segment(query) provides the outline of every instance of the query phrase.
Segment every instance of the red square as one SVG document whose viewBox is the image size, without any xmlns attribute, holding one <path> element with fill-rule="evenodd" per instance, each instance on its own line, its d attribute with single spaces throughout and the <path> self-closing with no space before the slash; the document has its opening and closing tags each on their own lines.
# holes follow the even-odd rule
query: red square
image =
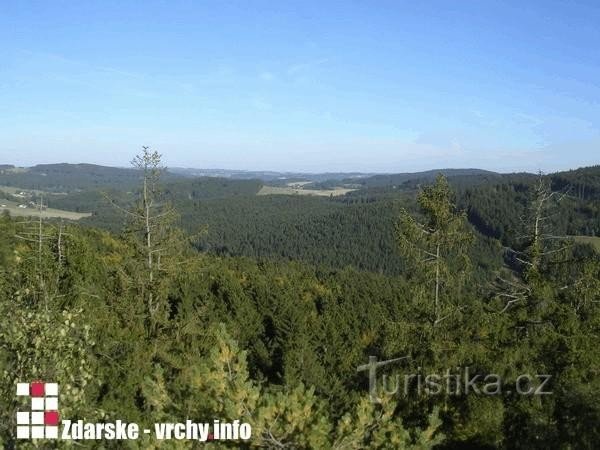
<svg viewBox="0 0 600 450">
<path fill-rule="evenodd" d="M 31 396 L 34 397 L 43 397 L 45 394 L 45 384 L 42 382 L 32 382 L 30 386 Z"/>
<path fill-rule="evenodd" d="M 58 425 L 59 419 L 59 413 L 56 411 L 46 411 L 44 414 L 44 424 L 47 425 L 54 425 L 54 426 Z"/>
</svg>

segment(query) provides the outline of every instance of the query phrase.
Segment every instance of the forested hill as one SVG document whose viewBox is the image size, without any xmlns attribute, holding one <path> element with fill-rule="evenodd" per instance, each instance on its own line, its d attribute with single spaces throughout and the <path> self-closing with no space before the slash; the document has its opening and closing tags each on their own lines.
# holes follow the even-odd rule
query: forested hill
<svg viewBox="0 0 600 450">
<path fill-rule="evenodd" d="M 179 214 L 185 218 L 182 224 L 187 231 L 194 232 L 205 227 L 208 222 L 206 217 L 195 210 L 196 206 L 202 202 L 210 200 L 223 201 L 235 201 L 239 196 L 248 201 L 254 198 L 262 186 L 262 182 L 255 180 L 237 180 L 211 177 L 187 178 L 166 179 L 161 189 L 166 199 L 178 207 Z M 137 195 L 131 185 L 127 190 L 111 185 L 103 185 L 96 189 L 91 189 L 69 193 L 69 195 L 47 199 L 49 206 L 79 212 L 91 211 L 93 215 L 81 223 L 100 227 L 114 231 L 121 229 L 123 222 L 123 218 L 119 211 L 119 207 L 126 207 L 136 201 Z"/>
<path fill-rule="evenodd" d="M 499 239 L 506 245 L 516 246 L 523 226 L 522 219 L 525 215 L 535 192 L 535 184 L 539 177 L 529 174 L 512 174 L 503 176 L 502 180 L 464 188 L 460 194 L 461 204 L 467 211 L 471 222 L 483 233 L 491 237 Z M 600 236 L 600 165 L 557 173 L 546 176 L 550 183 L 551 189 L 560 200 L 546 220 L 552 225 L 552 230 L 556 235 L 583 236 Z"/>
<path fill-rule="evenodd" d="M 30 189 L 64 192 L 91 190 L 105 186 L 110 186 L 116 189 L 131 189 L 140 179 L 139 171 L 131 168 L 124 168 L 87 164 L 74 164 L 61 163 L 57 164 L 41 164 L 30 167 L 17 167 L 8 164 L 0 165 L 0 185 Z M 165 181 L 186 178 L 225 178 L 233 180 L 260 180 L 267 183 L 282 184 L 291 181 L 309 181 L 315 183 L 334 184 L 353 183 L 363 187 L 371 187 L 388 186 L 412 180 L 433 180 L 438 172 L 450 176 L 464 176 L 494 173 L 476 169 L 444 169 L 421 172 L 383 175 L 373 175 L 358 173 L 323 173 L 319 174 L 284 172 L 256 171 L 243 171 L 212 169 L 192 169 L 174 168 L 166 170 Z"/>
<path fill-rule="evenodd" d="M 7 186 L 25 189 L 45 190 L 55 192 L 67 192 L 98 189 L 109 186 L 115 189 L 129 190 L 138 185 L 140 178 L 140 172 L 131 168 L 120 168 L 89 164 L 72 164 L 62 163 L 60 164 L 42 164 L 25 168 L 18 168 L 7 166 L 0 170 L 0 186 Z M 166 179 L 178 178 L 175 174 L 166 173 Z"/>
<path fill-rule="evenodd" d="M 336 198 L 294 195 L 276 195 L 256 196 L 262 184 L 256 180 L 234 180 L 219 178 L 199 178 L 165 182 L 163 189 L 165 196 L 177 209 L 182 229 L 196 237 L 195 244 L 198 249 L 221 255 L 260 257 L 302 261 L 331 268 L 353 267 L 358 269 L 387 274 L 399 274 L 402 269 L 402 261 L 395 249 L 393 224 L 403 206 L 415 210 L 414 190 L 395 192 L 392 196 L 384 195 L 373 200 L 354 197 L 349 203 L 342 197 Z M 72 193 L 67 196 L 48 198 L 51 207 L 80 212 L 93 211 L 92 218 L 81 219 L 81 223 L 116 231 L 123 227 L 123 215 L 111 202 L 124 207 L 133 202 L 136 197 L 134 193 L 108 189 L 104 193 L 97 190 Z M 489 252 L 496 244 L 480 235 L 473 252 L 478 264 L 483 267 L 497 266 L 500 260 Z"/>
<path fill-rule="evenodd" d="M 600 165 L 586 167 L 568 171 L 560 172 L 552 175 L 553 189 L 565 189 L 569 191 L 570 195 L 582 200 L 593 200 L 600 201 Z"/>
<path fill-rule="evenodd" d="M 458 177 L 465 177 L 483 176 L 487 177 L 486 179 L 500 178 L 500 174 L 494 172 L 478 169 L 437 169 L 413 173 L 381 174 L 359 179 L 348 179 L 347 182 L 351 182 L 367 188 L 374 187 L 397 186 L 409 181 L 430 182 L 434 180 L 439 173 L 449 178 Z"/>
<path fill-rule="evenodd" d="M 392 225 L 403 207 L 416 212 L 416 194 L 429 183 L 434 172 L 373 177 L 364 181 L 365 186 L 355 186 L 355 190 L 339 197 L 291 195 L 257 195 L 265 181 L 207 177 L 174 177 L 167 173 L 163 185 L 164 196 L 177 208 L 182 228 L 196 237 L 195 244 L 198 249 L 220 255 L 260 257 L 302 261 L 331 268 L 351 267 L 376 273 L 400 274 L 404 264 L 396 251 Z M 447 170 L 449 182 L 455 191 L 458 206 L 467 212 L 469 220 L 478 233 L 472 256 L 484 272 L 498 267 L 501 261 L 496 250 L 498 246 L 519 247 L 518 237 L 523 227 L 522 219 L 531 200 L 538 175 L 532 174 L 498 174 L 477 170 Z M 31 180 L 30 186 L 39 186 L 43 180 L 56 188 L 69 191 L 68 195 L 50 197 L 46 199 L 50 207 L 79 212 L 92 212 L 92 217 L 81 219 L 81 223 L 116 231 L 123 227 L 123 216 L 108 199 L 123 207 L 135 201 L 134 187 L 139 181 L 139 173 L 130 169 L 116 169 L 93 166 L 52 165 L 38 167 L 30 173 L 19 174 L 9 171 L 8 177 L 13 182 L 21 176 Z M 547 175 L 554 191 L 565 195 L 550 219 L 554 233 L 569 236 L 600 236 L 599 188 L 600 168 L 595 166 Z M 0 186 L 5 183 L 0 175 Z"/>
</svg>

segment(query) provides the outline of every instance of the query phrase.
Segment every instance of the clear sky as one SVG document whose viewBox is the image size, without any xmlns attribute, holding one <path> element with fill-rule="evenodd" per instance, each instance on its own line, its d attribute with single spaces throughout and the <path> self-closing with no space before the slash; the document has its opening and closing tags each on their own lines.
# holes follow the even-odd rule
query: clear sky
<svg viewBox="0 0 600 450">
<path fill-rule="evenodd" d="M 320 171 L 372 171 L 395 172 L 445 167 L 476 167 L 504 171 L 541 169 L 547 171 L 600 163 L 600 2 L 513 1 L 313 1 L 45 1 L 22 1 L 3 2 L 0 11 L 0 163 L 27 165 L 45 162 L 87 162 L 125 166 L 141 145 L 149 145 L 164 153 L 167 165 L 188 167 Z"/>
</svg>

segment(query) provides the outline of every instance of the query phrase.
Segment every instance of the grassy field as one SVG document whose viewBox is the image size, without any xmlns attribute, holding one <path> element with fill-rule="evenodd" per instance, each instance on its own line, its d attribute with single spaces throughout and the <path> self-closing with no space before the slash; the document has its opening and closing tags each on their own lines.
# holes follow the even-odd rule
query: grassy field
<svg viewBox="0 0 600 450">
<path fill-rule="evenodd" d="M 590 236 L 573 236 L 574 240 L 581 243 L 587 243 L 592 245 L 596 250 L 600 252 L 600 237 Z"/>
<path fill-rule="evenodd" d="M 264 186 L 260 190 L 257 195 L 296 195 L 319 196 L 337 196 L 344 195 L 349 192 L 356 190 L 357 189 L 339 188 L 324 190 L 308 189 L 296 188 L 288 186 L 286 187 Z"/>
<path fill-rule="evenodd" d="M 15 168 L 5 169 L 1 170 L 5 173 L 23 173 L 28 172 L 29 169 L 28 168 L 20 167 L 13 167 Z"/>
<path fill-rule="evenodd" d="M 301 181 L 297 182 L 290 182 L 285 184 L 289 187 L 296 188 L 303 188 L 304 186 L 313 183 L 310 181 Z"/>
<path fill-rule="evenodd" d="M 34 207 L 30 206 L 26 208 L 20 208 L 18 203 L 2 199 L 0 199 L 0 212 L 4 211 L 8 211 L 11 216 L 33 216 L 37 217 L 39 215 L 39 211 Z M 42 212 L 43 217 L 52 218 L 62 218 L 70 220 L 78 220 L 82 218 L 91 216 L 91 213 L 80 213 L 56 209 L 48 208 Z"/>
<path fill-rule="evenodd" d="M 24 192 L 26 193 L 25 197 L 30 197 L 33 195 L 39 195 L 43 194 L 45 196 L 51 195 L 52 196 L 61 196 L 68 195 L 65 193 L 50 193 L 43 191 L 32 189 L 25 189 L 17 187 L 5 186 L 0 185 L 0 191 L 12 195 L 19 195 L 20 192 Z"/>
</svg>

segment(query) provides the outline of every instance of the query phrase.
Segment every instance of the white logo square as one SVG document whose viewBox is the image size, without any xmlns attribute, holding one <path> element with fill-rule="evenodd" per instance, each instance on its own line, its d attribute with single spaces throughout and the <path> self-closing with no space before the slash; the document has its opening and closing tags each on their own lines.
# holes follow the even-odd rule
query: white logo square
<svg viewBox="0 0 600 450">
<path fill-rule="evenodd" d="M 31 415 L 31 423 L 34 425 L 43 425 L 44 423 L 44 413 L 42 412 L 32 412 Z"/>
<path fill-rule="evenodd" d="M 43 411 L 44 409 L 44 398 L 40 397 L 33 397 L 31 400 L 31 405 L 32 405 L 31 409 L 34 411 Z"/>
<path fill-rule="evenodd" d="M 28 426 L 17 426 L 17 438 L 20 439 L 29 439 L 29 434 L 30 436 L 29 430 L 30 432 L 30 427 Z"/>
<path fill-rule="evenodd" d="M 50 411 L 54 411 L 58 410 L 58 398 L 56 397 L 49 397 L 45 399 L 45 410 Z"/>
<path fill-rule="evenodd" d="M 44 434 L 45 428 L 44 426 L 32 426 L 31 429 L 31 438 L 34 439 L 42 439 L 44 438 Z"/>
<path fill-rule="evenodd" d="M 45 386 L 45 395 L 48 396 L 58 396 L 58 384 L 56 383 L 46 383 Z"/>
<path fill-rule="evenodd" d="M 46 426 L 45 429 L 45 437 L 49 439 L 57 439 L 58 437 L 58 427 L 56 426 Z"/>
<path fill-rule="evenodd" d="M 29 383 L 17 383 L 17 396 L 30 396 Z"/>
<path fill-rule="evenodd" d="M 17 425 L 28 425 L 29 423 L 29 412 L 17 412 Z"/>
</svg>

